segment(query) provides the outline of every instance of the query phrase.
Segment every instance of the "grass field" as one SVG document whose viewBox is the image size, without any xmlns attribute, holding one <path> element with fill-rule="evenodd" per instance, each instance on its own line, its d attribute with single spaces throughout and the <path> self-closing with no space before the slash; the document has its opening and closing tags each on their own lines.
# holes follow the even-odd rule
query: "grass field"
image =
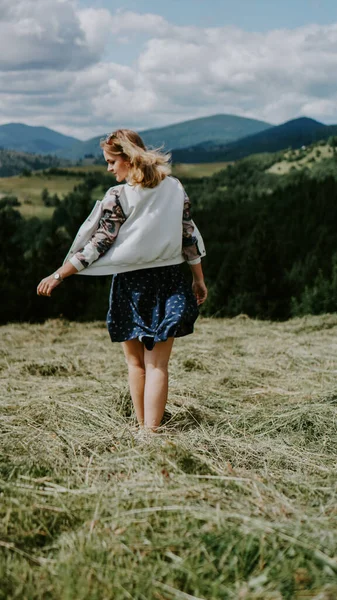
<svg viewBox="0 0 337 600">
<path fill-rule="evenodd" d="M 38 325 L 14 324 L 1 327 L 0 345 L 1 393 L 1 484 L 0 599 L 111 600 L 336 600 L 337 592 L 336 416 L 337 412 L 337 314 L 294 319 L 284 323 L 259 322 L 242 316 L 229 320 L 199 319 L 195 334 L 176 341 L 171 361 L 170 394 L 161 431 L 147 442 L 134 439 L 135 421 L 126 384 L 126 369 L 119 345 L 111 344 L 103 322 L 80 324 L 57 320 Z"/>
<path fill-rule="evenodd" d="M 46 187 L 51 195 L 57 194 L 60 199 L 74 188 L 81 180 L 81 178 L 68 177 L 64 176 L 47 176 L 37 172 L 28 177 L 18 176 L 4 178 L 0 178 L 0 196 L 10 195 L 16 196 L 21 204 L 19 208 L 22 215 L 26 217 L 36 216 L 42 219 L 48 218 L 53 214 L 54 208 L 44 206 L 42 201 L 41 194 Z"/>
<path fill-rule="evenodd" d="M 210 176 L 219 171 L 225 169 L 228 165 L 233 163 L 223 162 L 216 163 L 212 163 L 190 164 L 178 164 L 173 167 L 173 175 L 177 177 L 199 177 Z"/>
<path fill-rule="evenodd" d="M 301 150 L 293 150 L 284 154 L 284 159 L 272 165 L 267 171 L 274 174 L 281 175 L 287 174 L 293 168 L 299 170 L 304 167 L 311 168 L 314 161 L 317 162 L 333 156 L 333 151 L 330 145 L 322 145 L 318 144 L 312 147 L 308 147 L 303 157 L 301 159 Z M 292 154 L 294 160 L 290 162 L 286 159 Z"/>
<path fill-rule="evenodd" d="M 180 163 L 173 166 L 173 175 L 179 177 L 200 177 L 209 176 L 227 167 L 230 163 L 224 162 L 218 162 L 216 163 L 186 164 Z M 85 172 L 96 171 L 100 171 L 105 172 L 106 168 L 104 165 L 84 165 L 79 167 L 72 167 L 67 170 L 72 171 L 81 171 Z"/>
<path fill-rule="evenodd" d="M 54 208 L 44 206 L 41 198 L 41 194 L 44 188 L 48 189 L 50 195 L 57 194 L 61 200 L 67 194 L 72 191 L 74 187 L 80 183 L 82 179 L 71 176 L 42 175 L 44 174 L 37 172 L 30 177 L 19 176 L 4 178 L 0 178 L 0 198 L 7 195 L 11 195 L 16 196 L 21 204 L 19 208 L 22 215 L 27 218 L 35 216 L 41 219 L 46 219 L 52 216 Z M 195 177 L 207 176 L 212 174 L 225 167 L 227 163 L 216 163 L 212 164 L 192 165 L 178 165 L 174 167 L 173 174 L 178 177 L 186 176 Z M 97 171 L 105 173 L 107 168 L 103 165 L 85 165 L 77 167 L 71 167 L 67 169 L 71 172 L 76 172 L 80 171 L 86 173 Z M 93 191 L 93 196 L 94 200 L 103 198 L 104 192 L 100 187 Z M 114 180 L 112 177 L 112 186 Z"/>
</svg>

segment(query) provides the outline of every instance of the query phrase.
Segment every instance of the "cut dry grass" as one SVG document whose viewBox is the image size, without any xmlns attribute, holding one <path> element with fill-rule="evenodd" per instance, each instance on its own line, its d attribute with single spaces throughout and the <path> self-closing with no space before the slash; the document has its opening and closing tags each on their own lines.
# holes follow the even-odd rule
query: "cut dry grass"
<svg viewBox="0 0 337 600">
<path fill-rule="evenodd" d="M 1 328 L 0 369 L 2 392 L 1 439 L 1 497 L 0 598 L 54 599 L 183 600 L 189 599 L 278 600 L 299 599 L 332 600 L 337 597 L 336 499 L 337 315 L 296 319 L 283 323 L 258 322 L 242 316 L 231 320 L 198 320 L 195 334 L 176 341 L 171 362 L 171 388 L 161 433 L 143 442 L 134 438 L 135 423 L 126 382 L 126 369 L 120 348 L 110 343 L 104 323 L 79 324 L 53 320 L 41 325 L 9 325 Z"/>
</svg>

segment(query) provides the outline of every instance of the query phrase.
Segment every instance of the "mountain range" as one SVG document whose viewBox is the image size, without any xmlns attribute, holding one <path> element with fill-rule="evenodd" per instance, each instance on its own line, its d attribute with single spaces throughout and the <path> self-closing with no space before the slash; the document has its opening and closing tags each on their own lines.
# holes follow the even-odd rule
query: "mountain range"
<svg viewBox="0 0 337 600">
<path fill-rule="evenodd" d="M 76 138 L 64 135 L 46 127 L 38 127 L 30 126 L 20 123 L 9 123 L 0 126 L 0 148 L 8 150 L 14 150 L 20 152 L 25 152 L 33 154 L 55 154 L 72 146 L 78 141 Z"/>
<path fill-rule="evenodd" d="M 275 126 L 263 121 L 224 114 L 190 120 L 164 127 L 139 132 L 147 146 L 160 147 L 172 152 L 173 162 L 189 163 L 231 161 L 254 153 L 273 152 L 289 147 L 295 148 L 325 139 L 332 135 L 337 135 L 337 125 L 327 125 L 306 117 L 297 118 Z M 18 123 L 10 123 L 0 126 L 0 148 L 43 155 L 53 155 L 61 159 L 79 160 L 87 156 L 101 156 L 100 142 L 102 135 L 83 141 L 67 136 L 45 127 L 34 127 Z"/>
<path fill-rule="evenodd" d="M 216 144 L 227 144 L 248 135 L 263 131 L 271 127 L 269 123 L 262 121 L 231 115 L 216 115 L 208 117 L 195 119 L 160 128 L 144 130 L 139 132 L 146 145 L 154 147 L 164 146 L 165 150 L 179 149 L 199 144 L 208 140 Z M 45 127 L 33 127 L 18 123 L 11 123 L 0 126 L 0 147 L 25 152 L 44 154 L 54 154 L 62 158 L 78 160 L 88 155 L 101 156 L 101 151 L 99 143 L 103 135 L 95 137 L 85 141 L 63 135 Z"/>
<path fill-rule="evenodd" d="M 215 144 L 209 141 L 188 148 L 180 149 L 174 149 L 172 153 L 173 162 L 188 163 L 194 163 L 230 161 L 237 160 L 251 154 L 255 154 L 265 152 L 275 152 L 290 147 L 294 149 L 299 148 L 303 145 L 309 145 L 315 142 L 328 139 L 331 136 L 337 135 L 337 125 L 325 125 L 313 119 L 302 117 L 285 122 L 282 124 L 243 138 L 227 144 Z"/>
</svg>

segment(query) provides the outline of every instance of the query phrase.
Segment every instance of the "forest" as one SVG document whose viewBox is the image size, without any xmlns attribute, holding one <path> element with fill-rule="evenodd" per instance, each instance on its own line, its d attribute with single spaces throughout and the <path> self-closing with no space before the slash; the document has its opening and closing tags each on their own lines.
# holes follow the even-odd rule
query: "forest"
<svg viewBox="0 0 337 600">
<path fill-rule="evenodd" d="M 207 252 L 203 265 L 209 291 L 209 298 L 201 310 L 204 316 L 231 317 L 240 314 L 267 320 L 284 320 L 296 316 L 337 311 L 337 169 L 336 154 L 330 158 L 300 170 L 293 168 L 281 176 L 268 170 L 277 160 L 278 154 L 259 154 L 242 159 L 209 177 L 180 178 L 192 202 L 192 215 L 203 235 Z M 5 197 L 0 200 L 0 234 L 1 254 L 0 265 L 2 305 L 0 318 L 2 323 L 21 321 L 28 322 L 42 322 L 48 318 L 63 317 L 70 320 L 85 321 L 105 319 L 111 277 L 71 277 L 54 291 L 52 298 L 38 297 L 35 291 L 38 283 L 62 264 L 78 228 L 88 215 L 94 202 L 93 192 L 99 185 L 103 190 L 115 185 L 111 175 L 98 172 L 88 172 L 80 183 L 57 204 L 51 218 L 43 221 L 36 217 L 26 219 L 20 214 L 14 197 Z"/>
</svg>

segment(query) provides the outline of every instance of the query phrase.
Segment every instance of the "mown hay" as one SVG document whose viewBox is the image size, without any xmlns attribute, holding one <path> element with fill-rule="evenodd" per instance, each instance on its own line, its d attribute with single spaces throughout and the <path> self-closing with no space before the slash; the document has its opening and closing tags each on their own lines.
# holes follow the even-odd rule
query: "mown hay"
<svg viewBox="0 0 337 600">
<path fill-rule="evenodd" d="M 9 325 L 2 328 L 0 355 L 1 398 L 0 477 L 1 499 L 0 598 L 99 600 L 105 599 L 162 600 L 210 599 L 257 600 L 331 600 L 336 598 L 337 555 L 336 516 L 337 314 L 278 323 L 259 322 L 245 318 L 223 320 L 199 319 L 195 334 L 176 341 L 172 355 L 170 396 L 160 433 L 143 442 L 134 437 L 136 421 L 131 405 L 124 360 L 118 345 L 111 345 L 103 323 L 79 324 L 52 320 L 42 325 Z"/>
</svg>

